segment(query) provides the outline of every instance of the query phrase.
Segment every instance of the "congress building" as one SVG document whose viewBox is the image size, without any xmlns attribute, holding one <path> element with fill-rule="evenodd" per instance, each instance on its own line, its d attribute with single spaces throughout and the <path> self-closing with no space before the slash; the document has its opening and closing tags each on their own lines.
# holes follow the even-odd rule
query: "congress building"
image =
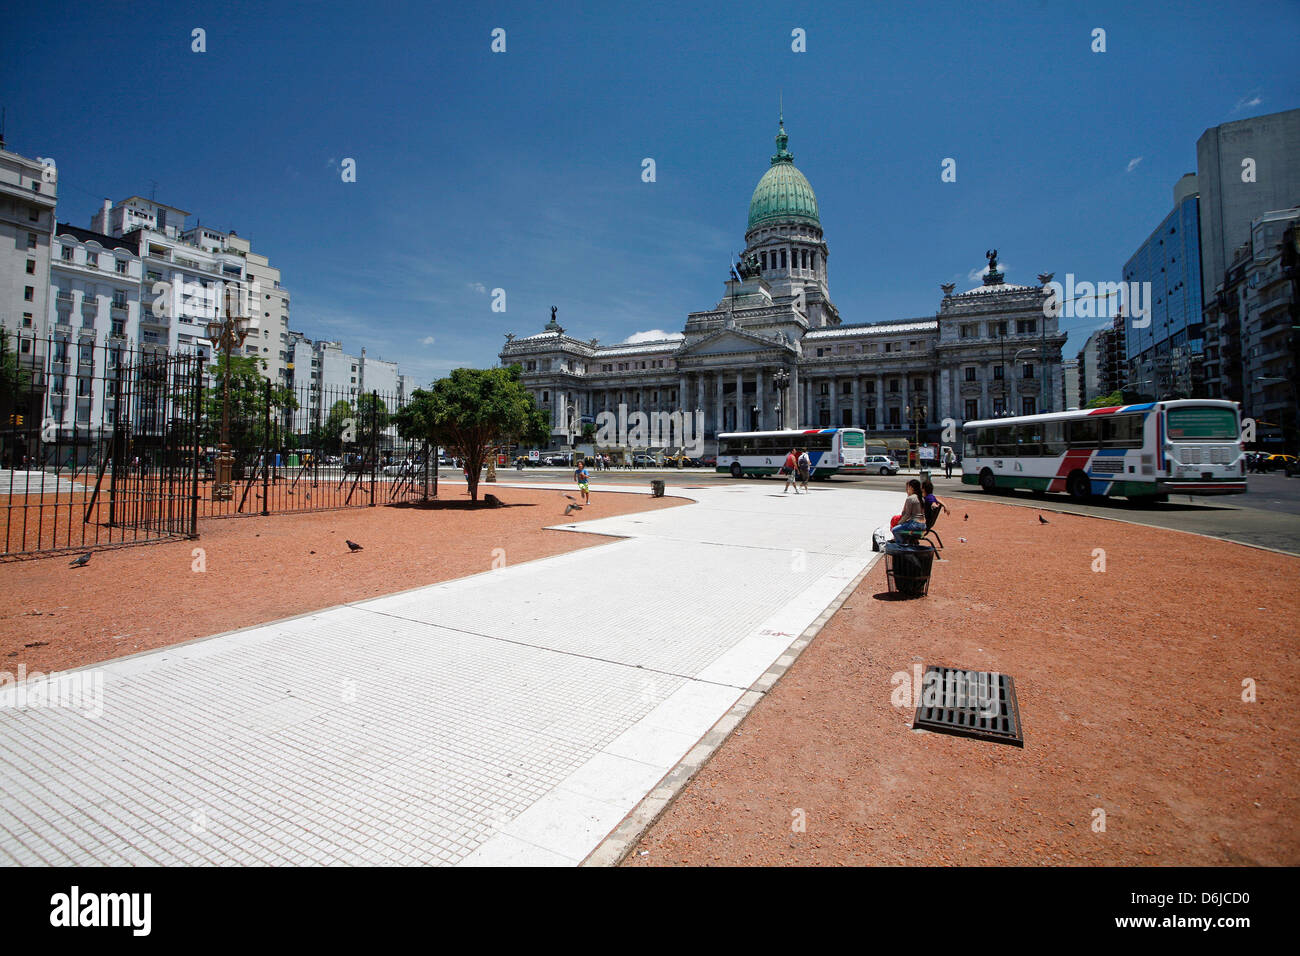
<svg viewBox="0 0 1300 956">
<path fill-rule="evenodd" d="M 794 164 L 783 122 L 776 137 L 777 150 L 752 194 L 743 254 L 725 284 L 725 295 L 710 309 L 689 314 L 682 334 L 656 341 L 605 345 L 570 334 L 558 321 L 555 307 L 542 331 L 521 337 L 510 333 L 499 357 L 503 365 L 520 364 L 524 382 L 553 421 L 552 448 L 568 446 L 601 411 L 704 412 L 706 453 L 715 450 L 718 432 L 856 425 L 875 437 L 941 442 L 945 423 L 1059 409 L 1062 334 L 1043 308 L 1052 274 L 1039 275 L 1039 286 L 1008 284 L 997 268 L 997 250 L 985 252 L 990 264 L 981 286 L 957 294 L 954 285 L 942 285 L 942 300 L 934 315 L 872 323 L 845 323 L 830 294 L 828 249 L 812 185 Z"/>
</svg>

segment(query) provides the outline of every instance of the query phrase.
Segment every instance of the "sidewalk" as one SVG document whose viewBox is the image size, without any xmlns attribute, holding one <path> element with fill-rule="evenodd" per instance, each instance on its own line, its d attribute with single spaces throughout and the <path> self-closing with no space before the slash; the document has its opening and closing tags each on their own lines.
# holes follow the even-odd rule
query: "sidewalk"
<svg viewBox="0 0 1300 956">
<path fill-rule="evenodd" d="M 609 544 L 122 659 L 73 674 L 102 676 L 102 716 L 66 707 L 13 707 L 16 687 L 0 688 L 0 862 L 30 864 L 575 864 L 581 862 L 872 559 L 868 534 L 896 510 L 898 495 L 886 492 L 782 494 L 780 483 L 756 482 L 679 492 L 698 504 L 583 523 L 581 531 L 623 536 Z M 594 511 L 603 495 L 627 489 L 593 486 Z"/>
</svg>

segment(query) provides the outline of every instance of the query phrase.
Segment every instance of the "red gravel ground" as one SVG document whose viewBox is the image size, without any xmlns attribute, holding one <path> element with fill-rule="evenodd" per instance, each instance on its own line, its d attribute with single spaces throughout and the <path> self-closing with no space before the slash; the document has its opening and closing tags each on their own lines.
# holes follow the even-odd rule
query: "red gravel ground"
<svg viewBox="0 0 1300 956">
<path fill-rule="evenodd" d="M 542 529 L 555 525 L 685 504 L 685 499 L 593 492 L 590 507 L 565 519 L 566 489 L 544 490 L 486 487 L 510 506 L 500 509 L 471 504 L 463 486 L 444 485 L 440 500 L 429 505 L 404 505 L 275 516 L 200 520 L 200 538 L 98 551 L 84 569 L 69 568 L 72 555 L 0 563 L 0 671 L 15 673 L 21 662 L 29 672 L 60 670 L 492 569 L 493 549 L 502 548 L 510 565 L 608 542 L 607 538 Z M 196 572 L 193 549 L 202 548 L 206 571 Z M 360 542 L 364 551 L 350 554 L 344 540 Z"/>
<path fill-rule="evenodd" d="M 1226 865 L 1300 863 L 1300 737 L 1296 729 L 1300 661 L 1296 654 L 1298 559 L 1179 533 L 1056 513 L 1042 526 L 1033 509 L 962 501 L 940 523 L 948 559 L 936 566 L 928 598 L 886 601 L 883 561 L 872 568 L 855 593 L 633 850 L 627 865 L 1046 864 Z M 891 676 L 933 663 L 1011 674 L 1016 682 L 1025 748 L 909 729 L 916 706 L 893 706 Z M 1257 681 L 1258 702 L 1243 702 L 1243 679 Z M 1094 572 L 1095 549 L 1105 549 L 1106 571 Z"/>
</svg>

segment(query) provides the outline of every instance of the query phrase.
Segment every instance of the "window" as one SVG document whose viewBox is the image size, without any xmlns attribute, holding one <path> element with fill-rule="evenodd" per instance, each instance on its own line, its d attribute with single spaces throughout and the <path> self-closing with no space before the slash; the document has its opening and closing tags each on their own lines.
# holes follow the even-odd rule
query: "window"
<svg viewBox="0 0 1300 956">
<path fill-rule="evenodd" d="M 35 207 L 30 207 L 28 211 L 28 217 L 30 222 L 40 222 L 39 208 Z M 33 183 L 33 189 L 39 192 L 39 183 Z"/>
<path fill-rule="evenodd" d="M 1033 333 L 1037 331 L 1037 322 L 1034 318 L 1027 320 L 1017 320 L 1017 333 L 1024 334 L 1029 333 Z"/>
<path fill-rule="evenodd" d="M 1099 446 L 1100 440 L 1100 418 L 1090 416 L 1086 418 L 1078 419 L 1067 422 L 1066 434 L 1068 445 L 1073 448 L 1095 448 Z"/>
<path fill-rule="evenodd" d="M 967 382 L 976 382 L 976 368 L 973 366 L 966 366 L 964 369 L 964 380 Z"/>
<path fill-rule="evenodd" d="M 767 257 L 767 252 L 763 251 L 760 255 L 761 269 L 766 271 L 768 268 Z"/>
<path fill-rule="evenodd" d="M 1058 456 L 1064 454 L 1066 450 L 1066 443 L 1064 439 L 1065 429 L 1065 423 L 1058 421 L 1041 424 L 1043 447 L 1043 454 L 1051 456 Z"/>
<path fill-rule="evenodd" d="M 785 249 L 780 250 L 780 267 L 784 270 L 787 266 L 787 254 Z"/>
<path fill-rule="evenodd" d="M 33 313 L 23 313 L 22 327 L 29 328 L 33 327 Z"/>
<path fill-rule="evenodd" d="M 1032 415 L 1036 414 L 1036 399 L 1031 396 L 1022 398 L 1022 410 L 1021 414 L 1026 415 Z"/>
<path fill-rule="evenodd" d="M 27 248 L 32 249 L 37 248 L 37 234 L 33 233 L 27 233 Z"/>
<path fill-rule="evenodd" d="M 31 352 L 31 341 L 25 338 L 21 343 L 20 351 L 24 354 L 27 354 Z"/>
<path fill-rule="evenodd" d="M 925 384 L 923 379 L 918 378 L 913 380 L 913 390 L 916 392 L 925 392 Z"/>
<path fill-rule="evenodd" d="M 1022 377 L 1025 379 L 1032 379 L 1035 377 L 1034 372 L 1034 365 L 1031 363 L 1025 363 L 1022 368 Z"/>
<path fill-rule="evenodd" d="M 34 287 L 26 286 L 25 288 L 24 297 L 25 301 L 34 301 Z"/>
<path fill-rule="evenodd" d="M 896 426 L 900 425 L 900 409 L 897 407 L 893 407 L 889 409 L 889 425 Z"/>
<path fill-rule="evenodd" d="M 806 249 L 802 251 L 802 266 L 805 270 L 809 268 L 809 255 Z"/>
<path fill-rule="evenodd" d="M 1113 415 L 1102 418 L 1101 444 L 1105 447 L 1114 448 L 1141 448 L 1143 444 L 1143 417 L 1136 415 Z"/>
<path fill-rule="evenodd" d="M 829 395 L 829 385 L 825 382 L 821 382 L 819 388 L 819 395 L 824 396 Z"/>
<path fill-rule="evenodd" d="M 64 261 L 72 261 L 73 257 L 73 248 L 64 244 L 61 248 L 61 259 Z"/>
<path fill-rule="evenodd" d="M 875 394 L 875 380 L 868 380 L 863 383 L 864 393 Z"/>
<path fill-rule="evenodd" d="M 995 418 L 1001 416 L 1005 413 L 1006 407 L 1004 397 L 993 398 L 993 414 Z"/>
<path fill-rule="evenodd" d="M 35 266 L 36 264 L 34 259 L 28 259 L 26 262 L 26 270 L 27 274 L 35 274 Z"/>
<path fill-rule="evenodd" d="M 542 393 L 542 401 L 545 403 L 549 402 L 549 391 L 544 390 Z"/>
<path fill-rule="evenodd" d="M 884 343 L 884 351 L 887 353 L 893 352 L 895 349 L 895 343 L 889 342 Z"/>
<path fill-rule="evenodd" d="M 897 378 L 891 378 L 889 381 L 889 389 L 890 393 L 898 393 L 900 389 L 900 380 Z"/>
<path fill-rule="evenodd" d="M 1000 381 L 1004 379 L 1004 366 L 998 365 L 993 367 L 993 379 L 996 381 Z"/>
<path fill-rule="evenodd" d="M 115 266 L 117 274 L 126 274 L 128 270 L 128 264 L 126 260 L 120 259 L 115 260 Z"/>
<path fill-rule="evenodd" d="M 842 383 L 841 395 L 852 395 L 853 391 L 853 383 L 851 380 L 847 380 Z"/>
<path fill-rule="evenodd" d="M 976 326 L 972 324 L 964 324 L 960 326 L 960 338 L 968 338 L 975 337 L 976 333 Z"/>
<path fill-rule="evenodd" d="M 123 309 L 127 307 L 127 293 L 121 290 L 113 291 L 112 304 L 113 307 Z"/>
</svg>

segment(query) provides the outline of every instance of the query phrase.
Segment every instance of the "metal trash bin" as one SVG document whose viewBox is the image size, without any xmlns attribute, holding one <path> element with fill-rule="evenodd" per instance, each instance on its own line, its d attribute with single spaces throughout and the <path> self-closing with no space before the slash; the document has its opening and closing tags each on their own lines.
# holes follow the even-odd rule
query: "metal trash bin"
<svg viewBox="0 0 1300 956">
<path fill-rule="evenodd" d="M 885 562 L 888 592 L 898 594 L 902 597 L 923 597 L 927 595 L 935 552 L 929 546 L 906 545 L 891 541 L 885 545 Z"/>
<path fill-rule="evenodd" d="M 652 497 L 664 497 L 665 485 L 664 480 L 658 479 L 654 479 L 650 481 Z"/>
</svg>

